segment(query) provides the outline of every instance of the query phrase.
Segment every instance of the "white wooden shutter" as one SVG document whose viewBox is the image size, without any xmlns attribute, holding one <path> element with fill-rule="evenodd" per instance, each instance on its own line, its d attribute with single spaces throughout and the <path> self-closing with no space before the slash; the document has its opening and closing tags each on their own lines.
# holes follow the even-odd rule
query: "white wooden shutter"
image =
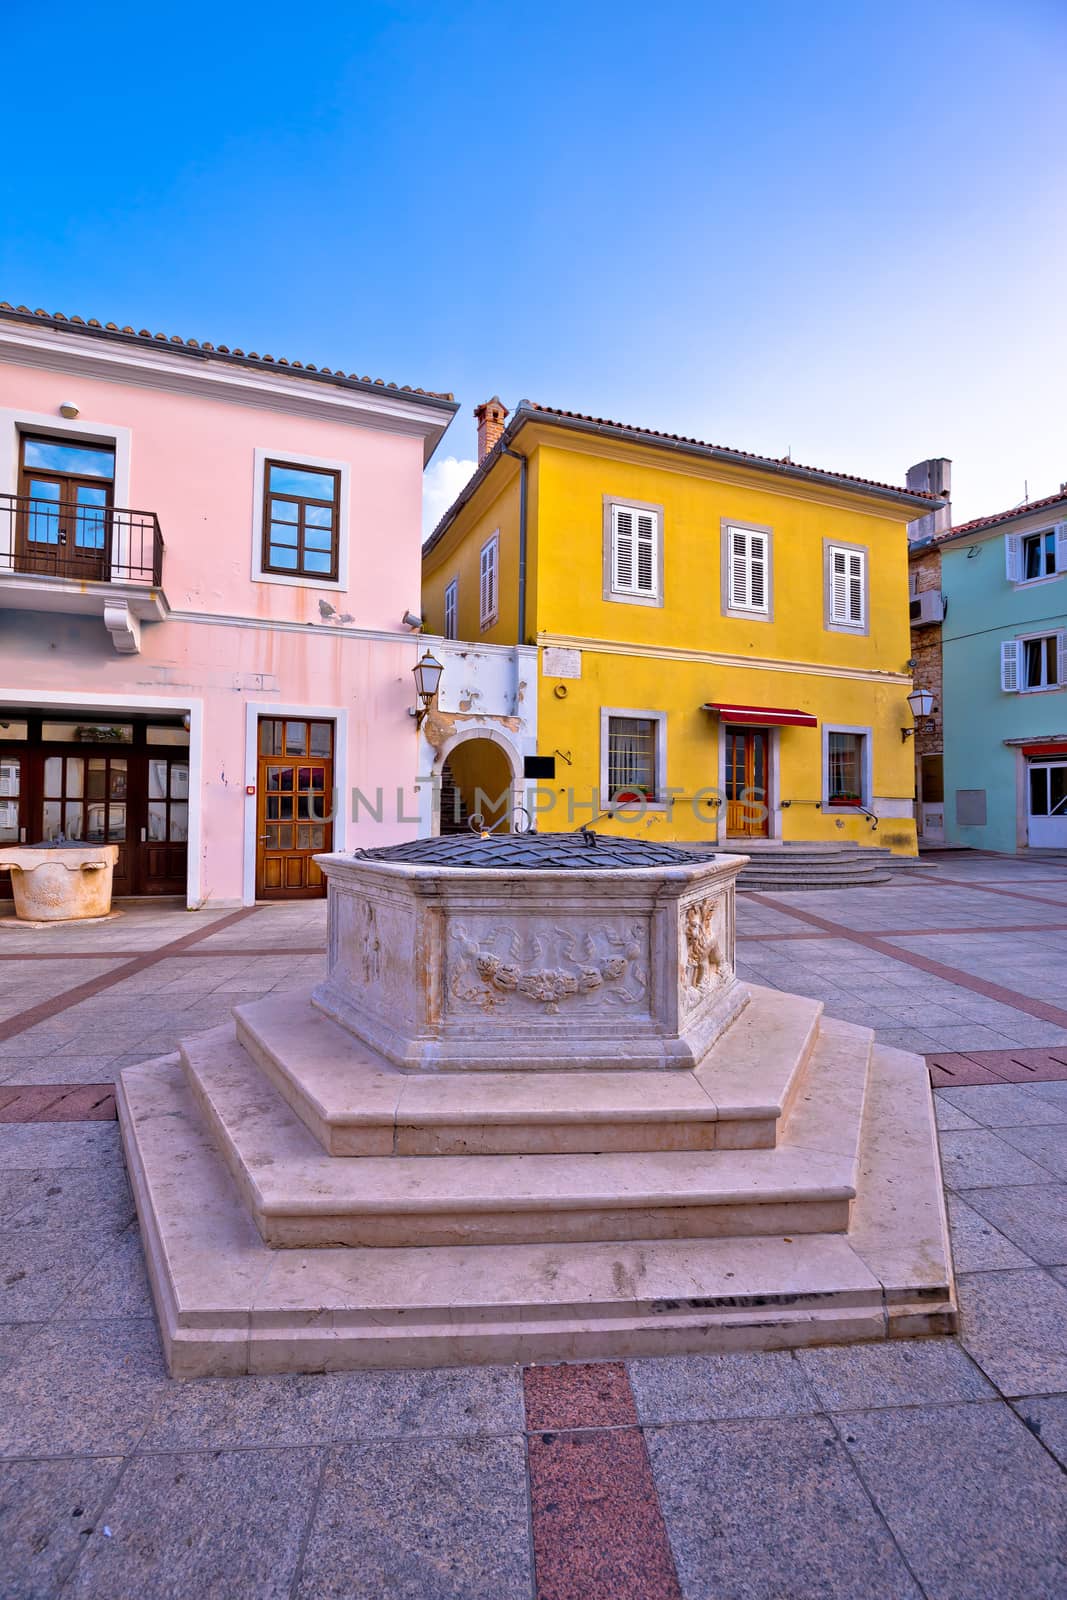
<svg viewBox="0 0 1067 1600">
<path fill-rule="evenodd" d="M 497 573 L 496 569 L 497 543 L 495 537 L 481 549 L 480 576 L 480 620 L 483 627 L 494 620 L 496 612 L 497 590 Z"/>
<path fill-rule="evenodd" d="M 634 586 L 635 561 L 634 556 L 634 513 L 622 506 L 612 506 L 612 539 L 613 589 L 630 592 Z"/>
<path fill-rule="evenodd" d="M 654 513 L 638 512 L 636 518 L 636 590 L 643 595 L 655 595 L 657 591 L 657 558 L 656 543 L 658 519 Z"/>
<path fill-rule="evenodd" d="M 458 587 L 455 579 L 446 587 L 445 596 L 444 631 L 446 639 L 457 639 L 457 609 Z"/>
<path fill-rule="evenodd" d="M 1067 521 L 1055 524 L 1055 570 L 1057 574 L 1067 572 Z"/>
<path fill-rule="evenodd" d="M 831 546 L 829 551 L 830 567 L 830 620 L 838 625 L 863 627 L 865 621 L 866 593 L 866 552 Z"/>
<path fill-rule="evenodd" d="M 1017 583 L 1022 581 L 1023 571 L 1022 536 L 1015 534 L 1006 534 L 1005 539 L 1005 551 L 1006 577 L 1009 582 Z"/>
<path fill-rule="evenodd" d="M 728 557 L 728 604 L 730 608 L 766 612 L 768 608 L 767 559 L 767 539 L 765 534 L 731 527 L 729 531 L 730 541 Z"/>
<path fill-rule="evenodd" d="M 1013 639 L 1001 641 L 1001 689 L 1006 692 L 1018 692 L 1020 688 L 1021 674 L 1021 642 Z"/>
<path fill-rule="evenodd" d="M 1057 645 L 1057 683 L 1061 686 L 1067 685 L 1067 630 L 1059 630 L 1056 635 Z"/>
</svg>

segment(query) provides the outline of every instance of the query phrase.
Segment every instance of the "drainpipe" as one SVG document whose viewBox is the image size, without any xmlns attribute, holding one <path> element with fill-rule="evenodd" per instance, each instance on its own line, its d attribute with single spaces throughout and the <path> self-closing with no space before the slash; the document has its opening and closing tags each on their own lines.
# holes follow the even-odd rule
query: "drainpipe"
<svg viewBox="0 0 1067 1600">
<path fill-rule="evenodd" d="M 517 645 L 526 644 L 526 577 L 527 555 L 527 476 L 528 458 L 524 455 L 503 446 L 500 453 L 520 461 L 520 498 L 519 523 Z"/>
</svg>

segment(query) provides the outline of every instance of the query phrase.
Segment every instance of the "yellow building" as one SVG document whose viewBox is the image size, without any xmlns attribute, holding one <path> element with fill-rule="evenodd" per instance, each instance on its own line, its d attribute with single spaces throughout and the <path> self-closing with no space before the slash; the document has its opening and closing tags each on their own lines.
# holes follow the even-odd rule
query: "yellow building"
<svg viewBox="0 0 1067 1600">
<path fill-rule="evenodd" d="M 601 812 L 600 829 L 711 843 L 729 837 L 881 844 L 914 854 L 913 786 L 910 692 L 907 523 L 939 503 L 922 494 L 522 402 L 512 417 L 496 399 L 478 408 L 480 466 L 424 547 L 423 610 L 427 631 L 477 643 L 538 645 L 537 745 L 541 770 L 532 804 L 540 831 L 572 830 Z M 477 754 L 471 749 L 457 787 L 470 788 Z"/>
</svg>

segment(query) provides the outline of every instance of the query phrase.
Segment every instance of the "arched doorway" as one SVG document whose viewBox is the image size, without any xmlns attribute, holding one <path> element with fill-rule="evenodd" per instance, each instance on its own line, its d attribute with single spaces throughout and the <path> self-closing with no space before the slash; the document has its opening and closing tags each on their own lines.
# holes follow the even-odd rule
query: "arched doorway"
<svg viewBox="0 0 1067 1600">
<path fill-rule="evenodd" d="M 500 738 L 474 733 L 451 742 L 441 753 L 438 831 L 441 835 L 469 832 L 469 818 L 480 813 L 488 827 L 499 823 L 498 832 L 511 831 L 512 814 L 516 801 L 518 760 Z"/>
</svg>

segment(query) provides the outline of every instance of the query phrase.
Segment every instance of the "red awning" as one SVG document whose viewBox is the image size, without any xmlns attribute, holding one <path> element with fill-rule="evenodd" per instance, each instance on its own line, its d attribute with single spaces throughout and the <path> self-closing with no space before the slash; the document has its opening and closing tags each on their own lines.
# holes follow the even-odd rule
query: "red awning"
<svg viewBox="0 0 1067 1600">
<path fill-rule="evenodd" d="M 716 713 L 722 722 L 761 725 L 796 726 L 815 727 L 819 724 L 816 717 L 798 710 L 722 703 L 705 703 L 701 709 Z"/>
</svg>

